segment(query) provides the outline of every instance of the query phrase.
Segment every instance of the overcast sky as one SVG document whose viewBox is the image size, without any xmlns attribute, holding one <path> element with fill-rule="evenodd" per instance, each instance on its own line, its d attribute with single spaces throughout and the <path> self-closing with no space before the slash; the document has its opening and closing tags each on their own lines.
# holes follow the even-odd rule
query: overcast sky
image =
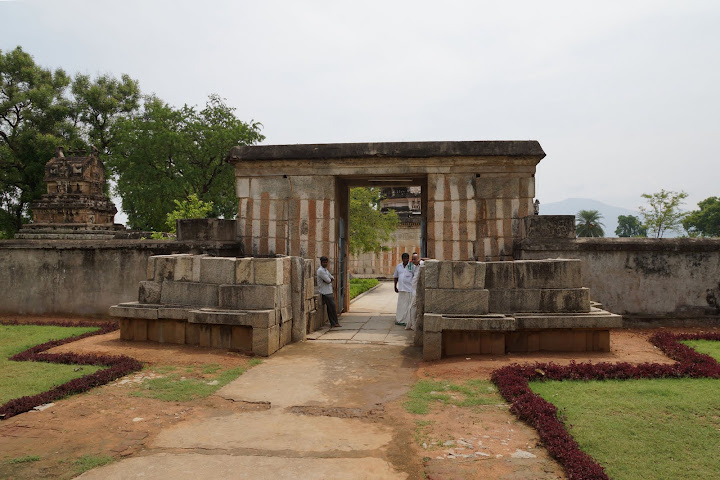
<svg viewBox="0 0 720 480">
<path fill-rule="evenodd" d="M 203 105 L 211 92 L 225 97 L 240 119 L 261 121 L 266 144 L 454 140 L 538 140 L 548 156 L 538 166 L 535 191 L 542 204 L 579 196 L 633 209 L 642 203 L 639 195 L 664 189 L 688 191 L 687 210 L 708 196 L 720 196 L 720 170 L 717 156 L 720 127 L 720 1 L 708 1 L 470 1 L 464 2 L 224 1 L 92 0 L 60 1 L 0 0 L 0 50 L 7 51 L 19 45 L 41 65 L 74 73 L 128 75 L 138 80 L 143 93 L 154 93 L 172 105 Z"/>
</svg>

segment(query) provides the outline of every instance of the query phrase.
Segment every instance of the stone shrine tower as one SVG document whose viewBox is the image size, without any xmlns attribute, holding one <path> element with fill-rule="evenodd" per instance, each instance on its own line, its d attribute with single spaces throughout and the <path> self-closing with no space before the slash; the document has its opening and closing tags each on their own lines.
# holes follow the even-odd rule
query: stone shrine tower
<svg viewBox="0 0 720 480">
<path fill-rule="evenodd" d="M 32 203 L 30 207 L 33 217 L 33 223 L 25 225 L 15 237 L 20 238 L 73 239 L 94 239 L 113 238 L 116 231 L 125 229 L 122 225 L 114 224 L 114 219 L 117 209 L 103 191 L 105 180 L 105 168 L 99 158 L 99 151 L 94 146 L 88 156 L 85 151 L 69 151 L 66 157 L 63 147 L 58 147 L 54 157 L 46 163 L 44 180 L 47 186 L 47 192 L 37 201 Z"/>
</svg>

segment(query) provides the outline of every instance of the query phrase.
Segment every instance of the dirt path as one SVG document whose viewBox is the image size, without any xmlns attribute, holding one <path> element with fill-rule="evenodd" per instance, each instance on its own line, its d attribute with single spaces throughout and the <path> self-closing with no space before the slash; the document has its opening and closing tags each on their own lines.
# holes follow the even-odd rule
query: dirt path
<svg viewBox="0 0 720 480">
<path fill-rule="evenodd" d="M 539 445 L 535 431 L 514 419 L 503 401 L 471 409 L 435 406 L 428 415 L 411 415 L 403 407 L 407 391 L 420 378 L 460 382 L 470 379 L 487 379 L 492 370 L 507 363 L 538 361 L 588 361 L 670 362 L 646 340 L 652 332 L 647 330 L 613 331 L 610 354 L 570 355 L 475 356 L 445 359 L 439 362 L 423 363 L 417 348 L 394 345 L 340 345 L 309 342 L 291 345 L 206 399 L 188 402 L 164 402 L 129 395 L 144 380 L 146 373 L 133 374 L 125 379 L 61 401 L 45 411 L 31 412 L 0 422 L 0 479 L 71 478 L 78 473 L 75 461 L 82 456 L 111 456 L 116 462 L 85 473 L 81 478 L 379 478 L 398 479 L 563 478 L 562 470 Z M 198 348 L 122 342 L 117 332 L 65 345 L 56 350 L 126 354 L 154 365 L 191 365 L 218 364 L 226 367 L 248 365 L 248 356 Z M 8 460 L 37 455 L 38 461 L 10 464 Z"/>
</svg>

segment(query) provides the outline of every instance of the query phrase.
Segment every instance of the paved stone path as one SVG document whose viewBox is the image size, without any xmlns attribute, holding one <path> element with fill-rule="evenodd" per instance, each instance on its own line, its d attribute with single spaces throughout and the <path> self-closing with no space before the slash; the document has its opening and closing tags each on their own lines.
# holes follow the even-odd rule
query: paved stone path
<svg viewBox="0 0 720 480">
<path fill-rule="evenodd" d="M 219 391 L 218 395 L 230 401 L 255 403 L 268 406 L 265 410 L 229 414 L 225 413 L 192 419 L 162 431 L 150 444 L 145 454 L 90 471 L 79 477 L 86 480 L 147 478 L 162 479 L 299 479 L 408 479 L 407 466 L 402 468 L 404 444 L 390 422 L 380 420 L 385 404 L 403 395 L 413 383 L 415 370 L 420 357 L 419 349 L 410 346 L 410 333 L 394 325 L 394 316 L 386 313 L 395 296 L 391 285 L 383 285 L 351 306 L 352 313 L 344 314 L 341 319 L 342 329 L 321 332 L 315 340 L 287 346 Z"/>
<path fill-rule="evenodd" d="M 320 342 L 350 344 L 377 344 L 400 345 L 408 346 L 413 344 L 414 332 L 407 330 L 402 326 L 395 325 L 395 311 L 397 300 L 397 295 L 394 291 L 393 282 L 382 282 L 370 292 L 360 296 L 351 303 L 349 312 L 344 313 L 340 318 L 341 327 L 331 329 L 327 326 L 309 335 L 309 340 Z"/>
</svg>

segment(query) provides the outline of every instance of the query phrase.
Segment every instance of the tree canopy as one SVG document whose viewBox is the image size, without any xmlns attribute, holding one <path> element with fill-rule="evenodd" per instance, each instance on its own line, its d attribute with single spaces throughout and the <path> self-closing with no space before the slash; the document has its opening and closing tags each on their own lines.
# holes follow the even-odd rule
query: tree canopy
<svg viewBox="0 0 720 480">
<path fill-rule="evenodd" d="M 710 197 L 698 203 L 699 209 L 691 212 L 683 219 L 682 224 L 691 236 L 716 237 L 720 237 L 720 197 Z"/>
<path fill-rule="evenodd" d="M 648 206 L 640 206 L 640 211 L 643 218 L 643 225 L 647 227 L 649 236 L 656 238 L 662 238 L 664 234 L 668 231 L 682 232 L 682 221 L 688 213 L 682 211 L 680 208 L 688 194 L 682 191 L 681 192 L 667 191 L 663 189 L 660 192 L 642 195 L 648 202 Z"/>
<path fill-rule="evenodd" d="M 237 214 L 237 201 L 235 197 L 233 167 L 224 161 L 228 151 L 235 145 L 249 145 L 265 139 L 260 132 L 261 124 L 257 122 L 246 123 L 235 118 L 234 108 L 228 107 L 220 97 L 212 94 L 202 110 L 187 105 L 177 109 L 155 97 L 147 97 L 140 115 L 119 119 L 110 131 L 114 142 L 111 155 L 105 162 L 116 181 L 116 190 L 122 200 L 122 208 L 128 216 L 128 223 L 132 228 L 146 230 L 161 230 L 165 227 L 167 214 L 175 209 L 174 200 L 185 199 L 195 193 L 200 200 L 213 204 L 210 216 L 232 218 Z"/>
<path fill-rule="evenodd" d="M 385 249 L 383 244 L 391 239 L 392 234 L 399 224 L 399 219 L 395 211 L 381 212 L 379 208 L 380 198 L 380 190 L 372 187 L 356 187 L 350 189 L 349 216 L 350 252 L 356 254 L 367 252 L 379 252 Z"/>
<path fill-rule="evenodd" d="M 73 80 L 62 69 L 50 70 L 37 65 L 29 54 L 18 47 L 5 53 L 0 50 L 0 237 L 11 237 L 22 225 L 30 220 L 28 209 L 30 203 L 45 193 L 44 167 L 59 145 L 63 145 L 71 149 L 87 149 L 92 143 L 102 150 L 106 150 L 113 144 L 108 129 L 119 116 L 129 114 L 137 108 L 138 83 L 124 75 L 120 81 L 106 75 L 94 80 L 80 74 Z"/>
<path fill-rule="evenodd" d="M 603 223 L 600 220 L 604 217 L 596 210 L 580 210 L 576 215 L 576 232 L 578 237 L 604 237 Z"/>
<path fill-rule="evenodd" d="M 615 234 L 619 237 L 647 237 L 647 228 L 642 223 L 639 218 L 632 215 L 618 215 L 618 226 L 615 231 Z"/>
</svg>

